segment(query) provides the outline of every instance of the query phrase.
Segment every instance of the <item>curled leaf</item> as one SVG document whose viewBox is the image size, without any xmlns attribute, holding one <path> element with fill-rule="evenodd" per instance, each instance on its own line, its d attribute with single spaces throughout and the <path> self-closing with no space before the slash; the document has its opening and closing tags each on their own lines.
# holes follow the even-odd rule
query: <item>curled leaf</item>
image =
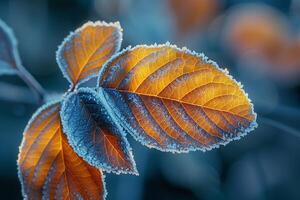
<svg viewBox="0 0 300 200">
<path fill-rule="evenodd" d="M 60 103 L 53 103 L 43 107 L 37 111 L 29 123 L 25 130 L 18 160 L 19 179 L 21 180 L 24 199 L 93 199 L 97 200 L 105 198 L 105 188 L 103 174 L 97 169 L 89 165 L 75 153 L 69 144 L 67 139 L 62 130 L 59 113 L 60 107 Z"/>
<path fill-rule="evenodd" d="M 146 145 L 163 151 L 180 152 L 186 152 L 199 149 L 208 150 L 221 144 L 225 144 L 234 139 L 238 139 L 256 127 L 256 115 L 253 110 L 253 106 L 238 82 L 231 78 L 226 71 L 220 69 L 215 63 L 208 61 L 205 56 L 196 54 L 185 49 L 178 49 L 178 47 L 167 45 L 141 46 L 127 49 L 112 58 L 101 70 L 98 82 L 100 88 L 99 93 L 103 95 L 112 112 L 120 124 L 130 132 L 137 140 Z"/>
<path fill-rule="evenodd" d="M 121 45 L 122 37 L 122 30 L 119 23 L 108 23 L 102 22 L 96 21 L 98 22 L 89 22 L 85 24 L 80 28 L 73 32 L 66 38 L 58 49 L 57 54 L 57 62 L 67 80 L 74 86 L 75 86 L 97 75 L 99 70 L 106 61 L 114 54 L 119 51 Z"/>
<path fill-rule="evenodd" d="M 66 97 L 62 106 L 61 115 L 64 130 L 72 146 L 77 154 L 83 157 L 87 162 L 96 167 L 104 170 L 108 172 L 118 173 L 126 173 L 137 174 L 137 172 L 131 149 L 125 137 L 125 131 L 119 126 L 121 125 L 115 123 L 99 95 L 92 89 L 83 88 L 78 91 L 71 93 Z"/>
<path fill-rule="evenodd" d="M 17 49 L 17 42 L 15 37 L 12 31 L 4 22 L 0 20 L 0 75 L 3 74 L 7 75 L 16 74 L 17 70 L 17 66 L 20 61 Z"/>
</svg>

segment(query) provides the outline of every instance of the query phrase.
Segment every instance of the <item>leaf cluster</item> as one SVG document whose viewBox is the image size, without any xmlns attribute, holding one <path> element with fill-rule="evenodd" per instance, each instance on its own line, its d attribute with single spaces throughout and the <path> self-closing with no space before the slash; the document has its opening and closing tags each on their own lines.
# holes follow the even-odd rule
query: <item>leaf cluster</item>
<svg viewBox="0 0 300 200">
<path fill-rule="evenodd" d="M 185 48 L 180 49 L 168 43 L 160 45 L 141 45 L 126 48 L 120 52 L 122 37 L 122 29 L 118 23 L 94 22 L 88 22 L 68 36 L 59 47 L 56 56 L 58 64 L 64 76 L 70 82 L 70 88 L 59 100 L 47 103 L 37 110 L 25 129 L 18 159 L 19 176 L 22 184 L 23 195 L 25 199 L 105 199 L 106 193 L 103 172 L 121 174 L 138 174 L 130 145 L 127 140 L 127 134 L 131 135 L 138 141 L 148 147 L 168 152 L 179 153 L 201 150 L 205 151 L 223 145 L 244 135 L 256 127 L 256 115 L 253 110 L 253 106 L 241 86 L 224 70 L 218 67 L 216 63 L 209 60 L 202 54 L 198 54 Z M 8 29 L 2 27 L 0 34 L 2 48 L 0 57 L 2 73 L 13 73 L 15 64 L 18 60 L 12 61 L 15 54 L 15 40 Z M 97 85 L 92 88 L 82 87 L 82 83 L 97 76 Z"/>
</svg>

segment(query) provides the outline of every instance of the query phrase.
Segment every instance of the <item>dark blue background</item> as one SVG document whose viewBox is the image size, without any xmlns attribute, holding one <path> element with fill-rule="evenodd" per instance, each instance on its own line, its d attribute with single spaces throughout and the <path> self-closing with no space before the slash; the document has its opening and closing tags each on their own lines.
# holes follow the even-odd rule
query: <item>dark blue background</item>
<svg viewBox="0 0 300 200">
<path fill-rule="evenodd" d="M 218 41 L 218 33 L 202 33 L 194 32 L 191 37 L 181 38 L 174 37 L 174 18 L 172 18 L 165 0 L 25 0 L 0 0 L 0 18 L 12 27 L 18 39 L 20 53 L 24 64 L 27 68 L 48 91 L 61 93 L 68 88 L 68 84 L 60 72 L 55 60 L 55 52 L 57 47 L 68 33 L 89 20 L 120 21 L 124 31 L 124 38 L 122 49 L 128 45 L 159 43 L 169 41 L 180 46 L 184 45 L 198 52 L 203 52 L 221 66 L 227 66 L 231 74 L 244 84 L 245 89 L 254 103 L 258 116 L 259 127 L 247 136 L 224 147 L 207 152 L 196 152 L 181 155 L 164 153 L 148 149 L 130 138 L 140 176 L 120 175 L 106 174 L 106 180 L 109 199 L 115 200 L 162 199 L 257 199 L 300 199 L 300 137 L 299 133 L 300 123 L 300 78 L 288 84 L 276 81 L 238 67 L 235 58 L 229 55 Z M 36 105 L 24 101 L 30 102 L 33 97 L 25 94 L 25 99 L 17 98 L 17 102 L 13 102 L 0 98 L 0 199 L 21 199 L 21 190 L 17 175 L 16 161 L 23 130 L 32 113 L 37 109 Z M 264 0 L 265 3 L 277 9 L 287 17 L 294 31 L 300 30 L 299 22 L 291 8 L 291 0 Z M 263 1 L 229 0 L 222 0 L 220 16 L 237 4 Z M 8 82 L 17 85 L 24 86 L 21 80 L 15 77 L 0 77 L 0 83 Z M 0 86 L 0 97 L 14 95 L 12 90 Z M 275 124 L 270 124 L 270 119 L 275 120 Z"/>
</svg>

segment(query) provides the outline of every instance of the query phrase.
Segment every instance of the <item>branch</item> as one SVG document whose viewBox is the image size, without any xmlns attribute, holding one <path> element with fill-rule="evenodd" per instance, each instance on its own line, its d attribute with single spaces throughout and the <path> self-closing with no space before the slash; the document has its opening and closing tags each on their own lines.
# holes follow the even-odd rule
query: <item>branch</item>
<svg viewBox="0 0 300 200">
<path fill-rule="evenodd" d="M 14 55 L 13 53 L 16 63 L 17 73 L 18 75 L 28 86 L 36 95 L 37 96 L 38 104 L 42 104 L 45 100 L 45 95 L 46 95 L 45 91 L 41 85 L 38 82 L 26 69 L 23 65 L 22 65 L 20 56 L 18 52 L 16 51 L 14 51 Z"/>
<path fill-rule="evenodd" d="M 18 75 L 28 86 L 36 95 L 37 97 L 38 104 L 42 104 L 44 102 L 45 98 L 45 94 L 46 94 L 44 89 L 43 88 L 33 76 L 21 65 L 18 65 Z"/>
</svg>

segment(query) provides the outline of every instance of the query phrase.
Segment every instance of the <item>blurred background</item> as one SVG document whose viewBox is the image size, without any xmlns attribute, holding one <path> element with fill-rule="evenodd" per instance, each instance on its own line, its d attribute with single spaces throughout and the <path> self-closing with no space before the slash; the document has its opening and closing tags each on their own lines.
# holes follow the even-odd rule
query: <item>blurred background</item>
<svg viewBox="0 0 300 200">
<path fill-rule="evenodd" d="M 64 0 L 0 0 L 0 16 L 14 31 L 19 43 L 19 50 L 24 65 L 51 95 L 59 94 L 68 88 L 67 82 L 63 77 L 55 61 L 55 51 L 66 35 L 89 20 L 120 21 L 124 31 L 123 49 L 129 45 L 163 43 L 169 41 L 181 47 L 185 46 L 198 52 L 203 52 L 222 67 L 227 68 L 234 77 L 243 84 L 254 104 L 258 117 L 259 127 L 247 136 L 224 147 L 207 152 L 195 152 L 187 154 L 173 154 L 150 150 L 128 137 L 133 149 L 140 176 L 106 174 L 106 180 L 109 200 L 157 200 L 232 199 L 256 200 L 273 199 L 300 199 L 300 54 L 300 0 L 268 0 L 260 1 L 238 0 Z M 2 76 L 0 82 L 0 189 L 1 199 L 21 199 L 21 190 L 17 175 L 16 161 L 23 130 L 32 114 L 37 108 L 32 95 L 27 90 L 24 84 L 18 77 Z"/>
</svg>

